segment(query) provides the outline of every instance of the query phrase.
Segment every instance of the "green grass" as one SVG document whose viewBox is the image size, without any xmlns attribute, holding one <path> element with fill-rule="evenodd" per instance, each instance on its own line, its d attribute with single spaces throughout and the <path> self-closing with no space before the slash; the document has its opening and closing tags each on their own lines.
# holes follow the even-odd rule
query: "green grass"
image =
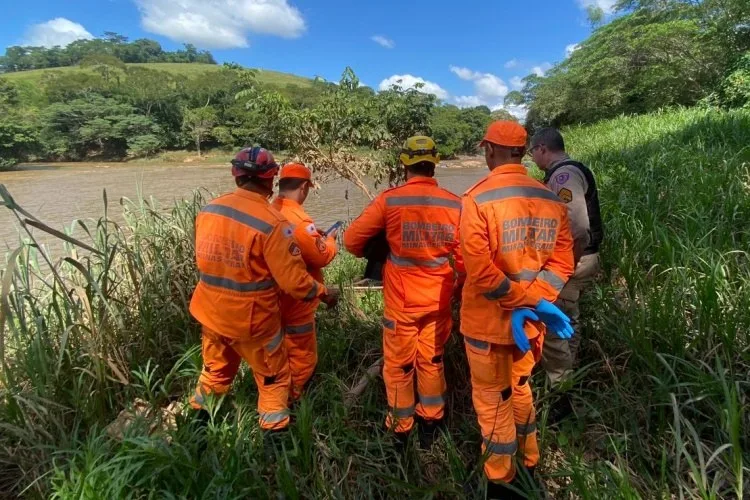
<svg viewBox="0 0 750 500">
<path fill-rule="evenodd" d="M 139 66 L 167 72 L 177 76 L 190 78 L 206 72 L 220 71 L 222 65 L 200 64 L 166 63 L 133 63 L 126 66 Z M 271 70 L 257 69 L 258 73 L 257 78 L 260 83 L 278 86 L 295 85 L 303 87 L 308 87 L 312 85 L 312 80 L 307 78 Z M 33 70 L 3 74 L 2 77 L 14 82 L 26 82 L 34 84 L 38 84 L 46 72 L 60 72 L 64 73 L 86 71 L 92 71 L 75 66 L 67 67 Z"/>
<path fill-rule="evenodd" d="M 320 362 L 317 380 L 299 408 L 291 432 L 266 445 L 256 423 L 254 382 L 246 371 L 237 378 L 232 397 L 218 402 L 206 434 L 195 431 L 185 414 L 175 431 L 150 436 L 145 425 L 133 426 L 123 441 L 111 440 L 102 429 L 138 397 L 159 408 L 172 401 L 186 401 L 199 372 L 198 329 L 186 312 L 196 275 L 192 262 L 193 217 L 205 199 L 199 194 L 165 214 L 147 202 L 109 204 L 109 209 L 125 210 L 125 224 L 118 225 L 106 218 L 77 225 L 75 234 L 100 251 L 92 254 L 71 249 L 51 274 L 42 254 L 27 244 L 11 259 L 0 283 L 7 314 L 0 379 L 0 489 L 31 497 L 82 498 L 250 498 L 482 498 L 483 491 L 478 431 L 471 404 L 466 361 L 457 335 L 449 343 L 446 358 L 449 384 L 448 433 L 431 452 L 420 451 L 413 441 L 401 455 L 383 428 L 385 397 L 381 381 L 374 381 L 351 409 L 344 404 L 344 394 L 379 355 L 381 299 L 375 293 L 356 298 L 346 287 L 363 263 L 343 254 L 327 272 L 328 281 L 344 287 L 346 298 L 337 311 L 319 313 Z M 542 451 L 541 473 L 554 498 L 742 498 L 748 495 L 750 360 L 747 335 L 750 328 L 750 230 L 750 113 L 688 110 L 610 121 L 565 132 L 572 153 L 590 164 L 599 178 L 606 232 L 603 281 L 585 298 L 580 384 L 572 391 L 579 415 L 557 427 L 546 426 L 546 415 L 557 394 L 544 390 L 542 373 L 534 376 Z"/>
</svg>

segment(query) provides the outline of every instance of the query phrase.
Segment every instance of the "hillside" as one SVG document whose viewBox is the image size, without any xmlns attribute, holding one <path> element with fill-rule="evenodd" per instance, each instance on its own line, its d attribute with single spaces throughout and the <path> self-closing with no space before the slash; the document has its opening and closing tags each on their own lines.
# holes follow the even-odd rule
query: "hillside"
<svg viewBox="0 0 750 500">
<path fill-rule="evenodd" d="M 222 67 L 221 65 L 176 63 L 133 63 L 125 66 L 136 66 L 168 72 L 177 76 L 192 77 L 206 72 L 219 71 Z M 2 74 L 0 76 L 18 84 L 28 83 L 34 85 L 39 84 L 44 74 L 55 72 L 63 73 L 78 72 L 91 72 L 91 70 L 75 66 L 69 67 L 25 71 Z M 311 79 L 290 74 L 270 70 L 256 69 L 258 73 L 258 81 L 265 84 L 277 86 L 296 85 L 302 87 L 309 87 L 312 83 Z"/>
</svg>

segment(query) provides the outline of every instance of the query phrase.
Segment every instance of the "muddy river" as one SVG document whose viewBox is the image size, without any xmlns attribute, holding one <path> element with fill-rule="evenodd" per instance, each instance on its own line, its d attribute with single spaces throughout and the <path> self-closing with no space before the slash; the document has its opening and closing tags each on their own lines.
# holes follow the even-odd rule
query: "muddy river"
<svg viewBox="0 0 750 500">
<path fill-rule="evenodd" d="M 134 200 L 141 196 L 157 200 L 163 209 L 168 209 L 175 200 L 189 196 L 194 189 L 204 188 L 213 193 L 221 194 L 234 188 L 227 166 L 156 165 L 139 166 L 125 165 L 82 165 L 76 166 L 30 166 L 0 173 L 0 183 L 5 185 L 18 204 L 52 227 L 58 229 L 70 227 L 75 219 L 95 219 L 103 215 L 104 207 L 102 193 L 106 188 L 110 215 L 117 220 L 121 211 L 119 201 L 123 196 Z M 338 220 L 346 220 L 356 217 L 367 203 L 366 197 L 348 181 L 338 180 L 323 185 L 305 202 L 305 207 L 320 227 L 326 227 Z M 488 172 L 482 168 L 463 168 L 459 169 L 437 169 L 437 176 L 441 185 L 459 195 Z M 18 246 L 19 239 L 18 224 L 10 211 L 0 206 L 0 254 Z M 62 247 L 52 238 L 36 230 L 39 240 L 54 250 Z M 82 237 L 84 231 L 76 226 L 72 234 Z"/>
</svg>

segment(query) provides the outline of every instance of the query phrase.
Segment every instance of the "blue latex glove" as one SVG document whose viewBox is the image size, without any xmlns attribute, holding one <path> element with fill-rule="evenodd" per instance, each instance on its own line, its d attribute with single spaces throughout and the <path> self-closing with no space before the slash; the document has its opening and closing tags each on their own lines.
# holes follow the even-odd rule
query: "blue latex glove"
<svg viewBox="0 0 750 500">
<path fill-rule="evenodd" d="M 540 319 L 547 327 L 550 331 L 560 338 L 565 339 L 570 339 L 573 335 L 574 331 L 570 321 L 570 318 L 557 307 L 549 301 L 542 299 L 537 305 L 534 310 Z"/>
<path fill-rule="evenodd" d="M 514 341 L 519 350 L 525 353 L 529 351 L 530 347 L 529 340 L 524 329 L 524 325 L 527 320 L 539 321 L 539 317 L 533 310 L 525 308 L 519 308 L 512 310 L 511 315 L 512 332 Z"/>
</svg>

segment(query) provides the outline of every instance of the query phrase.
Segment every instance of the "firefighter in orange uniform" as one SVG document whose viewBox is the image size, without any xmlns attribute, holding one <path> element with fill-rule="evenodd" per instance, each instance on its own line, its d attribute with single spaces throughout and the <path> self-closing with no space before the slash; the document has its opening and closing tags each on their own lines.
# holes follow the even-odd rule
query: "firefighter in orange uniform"
<svg viewBox="0 0 750 500">
<path fill-rule="evenodd" d="M 300 249 L 308 271 L 318 283 L 323 283 L 322 268 L 331 263 L 337 254 L 336 231 L 325 237 L 319 232 L 311 218 L 302 207 L 313 184 L 310 170 L 302 164 L 292 163 L 284 166 L 281 170 L 278 196 L 272 204 L 287 220 L 293 228 L 293 236 Z M 282 292 L 281 299 L 281 318 L 291 370 L 291 396 L 294 401 L 301 396 L 303 389 L 314 373 L 317 362 L 317 347 L 315 315 L 320 300 L 303 301 Z"/>
<path fill-rule="evenodd" d="M 470 368 L 473 400 L 483 438 L 482 449 L 487 458 L 484 467 L 488 480 L 488 498 L 521 498 L 508 485 L 519 486 L 513 456 L 517 451 L 522 455 L 519 459 L 532 475 L 539 459 L 536 431 L 536 419 L 529 379 L 535 363 L 539 361 L 545 333 L 569 338 L 572 332 L 569 319 L 552 304 L 573 271 L 572 239 L 567 218 L 567 208 L 556 195 L 528 175 L 521 161 L 525 153 L 527 134 L 521 125 L 509 120 L 492 123 L 482 143 L 490 174 L 466 192 L 463 199 L 460 238 L 467 275 L 461 309 L 461 327 Z"/>
<path fill-rule="evenodd" d="M 434 141 L 428 137 L 418 136 L 406 140 L 399 159 L 405 167 L 407 180 L 404 185 L 387 190 L 378 196 L 351 225 L 344 234 L 345 247 L 355 256 L 362 257 L 368 241 L 384 231 L 390 251 L 384 270 L 384 309 L 383 327 L 384 367 L 383 372 L 389 407 L 385 424 L 403 439 L 413 427 L 415 413 L 420 419 L 420 440 L 425 447 L 430 446 L 444 415 L 446 388 L 443 358 L 444 346 L 450 335 L 452 324 L 450 304 L 454 287 L 459 277 L 451 265 L 451 258 L 457 270 L 463 275 L 463 266 L 457 238 L 461 203 L 457 196 L 439 187 L 433 175 L 439 159 Z M 417 394 L 414 390 L 415 373 L 417 380 Z"/>
<path fill-rule="evenodd" d="M 200 278 L 190 303 L 190 312 L 202 325 L 202 353 L 204 366 L 191 403 L 205 417 L 204 405 L 209 394 L 221 395 L 227 393 L 243 358 L 252 369 L 259 393 L 258 407 L 260 425 L 263 430 L 278 430 L 286 428 L 289 422 L 288 402 L 290 386 L 290 372 L 279 312 L 279 296 L 280 290 L 297 300 L 312 302 L 318 298 L 329 304 L 335 303 L 337 295 L 330 292 L 308 273 L 298 245 L 293 238 L 293 231 L 281 214 L 268 203 L 278 167 L 269 151 L 256 147 L 241 150 L 232 162 L 232 171 L 237 187 L 235 191 L 214 200 L 203 209 L 196 219 L 196 257 Z"/>
</svg>

